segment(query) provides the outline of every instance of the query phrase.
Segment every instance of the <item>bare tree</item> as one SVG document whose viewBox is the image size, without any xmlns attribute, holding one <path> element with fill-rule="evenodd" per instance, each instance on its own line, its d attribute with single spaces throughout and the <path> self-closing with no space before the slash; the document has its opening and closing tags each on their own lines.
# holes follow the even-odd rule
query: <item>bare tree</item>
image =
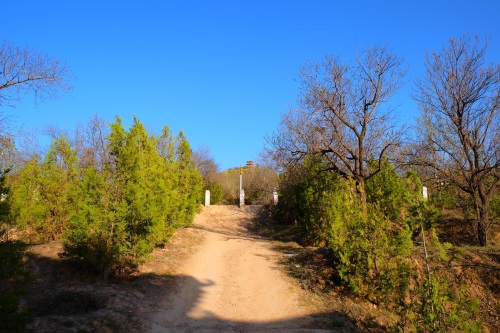
<svg viewBox="0 0 500 333">
<path fill-rule="evenodd" d="M 53 140 L 58 139 L 62 137 L 70 138 L 70 134 L 68 130 L 64 130 L 59 127 L 55 125 L 49 124 L 48 124 L 43 127 L 43 133 L 48 136 Z"/>
<path fill-rule="evenodd" d="M 205 145 L 201 145 L 193 154 L 194 163 L 199 170 L 205 182 L 205 183 L 214 181 L 219 168 L 214 159 L 210 151 L 209 147 Z"/>
<path fill-rule="evenodd" d="M 74 142 L 80 163 L 84 167 L 93 166 L 96 170 L 103 171 L 106 164 L 110 162 L 108 141 L 107 139 L 110 132 L 108 123 L 97 115 L 94 115 L 86 125 L 79 124 L 77 128 Z"/>
<path fill-rule="evenodd" d="M 279 183 L 279 177 L 276 171 L 267 167 L 262 167 L 258 164 L 254 167 L 246 167 L 243 174 L 243 185 L 245 192 L 245 201 L 253 205 L 262 205 L 271 204 L 273 201 L 273 190 L 277 188 Z"/>
<path fill-rule="evenodd" d="M 422 113 L 419 142 L 410 155 L 412 163 L 432 169 L 437 179 L 457 187 L 469 195 L 472 199 L 477 220 L 477 234 L 479 242 L 484 247 L 487 243 L 487 232 L 491 224 L 488 216 L 490 201 L 499 190 L 500 178 L 500 64 L 486 64 L 487 43 L 483 46 L 478 38 L 472 39 L 468 35 L 458 39 L 450 39 L 449 45 L 443 47 L 442 51 L 427 56 L 425 77 L 417 82 L 417 92 L 415 97 Z"/>
<path fill-rule="evenodd" d="M 386 106 L 388 101 L 403 84 L 403 79 L 407 71 L 401 59 L 395 56 L 384 47 L 375 47 L 366 50 L 359 55 L 353 65 L 343 62 L 337 58 L 327 56 L 321 64 L 310 63 L 301 70 L 300 77 L 303 90 L 298 102 L 299 108 L 293 109 L 283 116 L 278 133 L 268 140 L 272 147 L 271 155 L 282 165 L 299 160 L 306 155 L 320 155 L 328 164 L 328 170 L 336 172 L 344 178 L 352 178 L 357 182 L 365 213 L 366 206 L 365 182 L 380 171 L 380 164 L 401 141 L 402 130 L 396 126 L 394 109 Z M 367 164 L 371 160 L 379 161 L 378 168 L 368 170 Z"/>
<path fill-rule="evenodd" d="M 14 107 L 15 103 L 19 101 L 21 95 L 27 93 L 33 93 L 35 97 L 35 101 L 55 97 L 62 91 L 71 89 L 68 83 L 69 75 L 66 65 L 56 60 L 45 54 L 40 53 L 27 49 L 22 49 L 14 46 L 4 41 L 0 46 L 0 107 L 5 105 Z"/>
</svg>

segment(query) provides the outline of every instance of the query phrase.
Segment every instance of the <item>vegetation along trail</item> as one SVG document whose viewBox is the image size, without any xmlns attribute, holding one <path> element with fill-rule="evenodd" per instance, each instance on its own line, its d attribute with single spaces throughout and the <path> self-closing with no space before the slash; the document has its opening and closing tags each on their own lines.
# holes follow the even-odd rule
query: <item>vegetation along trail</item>
<svg viewBox="0 0 500 333">
<path fill-rule="evenodd" d="M 271 248 L 270 243 L 251 235 L 246 228 L 258 210 L 258 206 L 249 206 L 241 209 L 235 206 L 205 206 L 203 212 L 196 217 L 194 227 L 200 229 L 205 236 L 203 243 L 192 257 L 178 269 L 178 283 L 174 291 L 166 297 L 161 307 L 152 315 L 150 323 L 150 332 L 261 332 L 276 331 L 299 332 L 328 332 L 319 328 L 324 325 L 311 307 L 303 304 L 299 299 L 300 291 L 289 282 L 278 266 L 277 255 Z"/>
</svg>

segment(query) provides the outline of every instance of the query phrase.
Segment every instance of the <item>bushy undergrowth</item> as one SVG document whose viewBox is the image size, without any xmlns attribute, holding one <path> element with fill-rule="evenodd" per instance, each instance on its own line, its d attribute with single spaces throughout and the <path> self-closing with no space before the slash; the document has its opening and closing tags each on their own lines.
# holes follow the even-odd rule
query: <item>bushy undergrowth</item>
<svg viewBox="0 0 500 333">
<path fill-rule="evenodd" d="M 109 141 L 111 160 L 100 173 L 93 166 L 86 169 L 75 193 L 77 206 L 71 218 L 68 229 L 64 234 L 64 244 L 68 255 L 79 258 L 106 277 L 110 272 L 116 275 L 127 273 L 132 270 L 146 258 L 153 248 L 167 241 L 175 230 L 192 222 L 194 215 L 199 207 L 198 198 L 202 188 L 201 176 L 194 166 L 190 147 L 183 135 L 173 139 L 166 128 L 160 137 L 149 136 L 141 123 L 136 119 L 129 131 L 124 130 L 121 122 L 118 118 L 112 126 Z"/>
<path fill-rule="evenodd" d="M 11 171 L 9 167 L 4 166 L 0 172 L 0 332 L 23 332 L 28 315 L 28 311 L 20 309 L 20 296 L 27 286 L 31 277 L 24 269 L 23 257 L 27 246 L 23 243 L 9 238 L 9 230 L 11 226 L 5 222 L 10 222 L 10 202 L 4 199 L 9 195 L 9 189 L 6 183 L 6 176 Z"/>
<path fill-rule="evenodd" d="M 334 255 L 336 272 L 343 283 L 351 292 L 384 307 L 398 316 L 393 328 L 397 331 L 412 332 L 430 331 L 435 332 L 446 332 L 457 331 L 478 332 L 482 329 L 473 319 L 478 302 L 467 297 L 462 286 L 452 285 L 442 273 L 449 261 L 447 253 L 452 245 L 440 243 L 432 226 L 439 213 L 421 197 L 421 183 L 415 173 L 398 174 L 388 162 L 382 163 L 382 170 L 366 182 L 367 211 L 363 211 L 359 187 L 353 180 L 340 178 L 334 172 L 320 171 L 325 169 L 319 160 L 310 159 L 299 168 L 289 171 L 282 176 L 281 192 L 278 214 L 283 223 L 291 223 L 303 228 L 310 239 L 319 245 L 330 249 Z"/>
<path fill-rule="evenodd" d="M 26 247 L 23 243 L 4 239 L 4 233 L 0 230 L 0 322 L 0 332 L 20 332 L 24 331 L 24 326 L 28 316 L 28 311 L 19 311 L 19 296 L 25 289 L 29 280 L 29 275 L 23 270 L 23 257 Z"/>
<path fill-rule="evenodd" d="M 145 260 L 154 247 L 163 245 L 177 229 L 191 223 L 200 206 L 199 202 L 203 184 L 201 176 L 194 164 L 189 143 L 182 133 L 174 137 L 166 126 L 160 135 L 149 135 L 143 125 L 136 118 L 128 131 L 123 127 L 121 119 L 117 117 L 111 126 L 108 135 L 101 134 L 101 141 L 97 142 L 95 137 L 88 138 L 94 146 L 76 146 L 66 136 L 55 137 L 46 156 L 42 159 L 35 156 L 21 166 L 9 180 L 11 194 L 8 199 L 12 207 L 12 219 L 14 224 L 28 231 L 28 241 L 37 242 L 62 239 L 67 256 L 78 259 L 104 277 L 129 273 Z"/>
</svg>

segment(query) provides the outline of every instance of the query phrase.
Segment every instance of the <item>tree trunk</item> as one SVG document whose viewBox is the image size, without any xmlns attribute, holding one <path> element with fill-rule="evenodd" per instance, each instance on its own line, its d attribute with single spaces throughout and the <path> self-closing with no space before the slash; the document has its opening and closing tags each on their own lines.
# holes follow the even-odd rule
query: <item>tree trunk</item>
<svg viewBox="0 0 500 333">
<path fill-rule="evenodd" d="M 477 234 L 479 243 L 482 247 L 487 245 L 487 237 L 488 215 L 489 206 L 484 204 L 480 207 L 479 212 L 477 230 Z"/>
<path fill-rule="evenodd" d="M 365 182 L 363 178 L 359 178 L 357 181 L 357 187 L 358 187 L 357 191 L 359 192 L 362 208 L 364 216 L 367 220 L 368 216 L 367 201 Z"/>
</svg>

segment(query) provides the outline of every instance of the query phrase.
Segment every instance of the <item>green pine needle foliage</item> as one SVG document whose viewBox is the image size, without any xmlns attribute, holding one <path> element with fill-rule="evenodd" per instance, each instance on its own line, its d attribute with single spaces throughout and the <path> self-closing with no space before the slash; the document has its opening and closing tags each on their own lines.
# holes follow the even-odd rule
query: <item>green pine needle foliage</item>
<svg viewBox="0 0 500 333">
<path fill-rule="evenodd" d="M 200 208 L 200 197 L 203 190 L 203 180 L 193 161 L 193 153 L 183 132 L 174 137 L 166 126 L 159 135 L 150 135 L 136 117 L 128 131 L 124 128 L 121 120 L 118 116 L 110 126 L 110 134 L 104 141 L 98 164 L 83 163 L 77 158 L 89 152 L 76 150 L 69 139 L 63 136 L 53 139 L 50 149 L 42 159 L 36 156 L 18 167 L 16 174 L 9 182 L 11 188 L 8 199 L 13 211 L 10 217 L 18 228 L 26 231 L 31 242 L 44 242 L 52 240 L 63 239 L 66 255 L 75 258 L 105 278 L 111 275 L 129 274 L 147 259 L 154 247 L 164 245 L 178 228 L 189 225 Z"/>
<path fill-rule="evenodd" d="M 25 310 L 20 310 L 20 294 L 24 292 L 27 285 L 31 278 L 24 268 L 23 257 L 26 249 L 26 245 L 19 241 L 13 241 L 8 238 L 7 231 L 9 227 L 10 217 L 10 201 L 5 199 L 9 196 L 9 188 L 6 183 L 6 178 L 11 169 L 9 168 L 0 171 L 0 194 L 2 194 L 0 202 L 0 332 L 24 332 L 25 324 L 29 313 Z"/>
<path fill-rule="evenodd" d="M 28 230 L 28 240 L 37 243 L 60 239 L 67 226 L 70 216 L 75 208 L 71 197 L 77 181 L 78 171 L 76 151 L 65 136 L 52 140 L 51 146 L 43 161 L 36 156 L 22 166 L 17 176 L 10 184 L 12 190 L 9 199 L 11 203 L 12 215 L 15 225 Z"/>
<path fill-rule="evenodd" d="M 138 265 L 144 262 L 154 247 L 164 244 L 177 229 L 191 223 L 195 214 L 200 208 L 199 197 L 203 184 L 201 176 L 195 167 L 190 146 L 182 133 L 177 137 L 172 137 L 168 129 L 164 128 L 160 137 L 149 135 L 140 121 L 136 118 L 128 131 L 124 129 L 120 118 L 116 118 L 112 125 L 109 140 L 110 161 L 101 172 L 92 167 L 80 170 L 81 177 L 75 195 L 76 209 L 71 218 L 68 229 L 64 234 L 64 245 L 68 255 L 79 259 L 107 279 L 108 275 L 124 275 L 134 271 Z"/>
<path fill-rule="evenodd" d="M 394 324 L 395 331 L 414 332 L 481 332 L 481 327 L 473 318 L 478 302 L 468 299 L 462 289 L 451 285 L 442 273 L 446 268 L 451 244 L 441 244 L 431 226 L 438 216 L 438 210 L 422 199 L 422 184 L 415 172 L 398 173 L 388 161 L 372 161 L 368 167 L 381 169 L 365 183 L 367 198 L 367 215 L 363 211 L 358 186 L 354 180 L 341 178 L 327 168 L 318 157 L 308 157 L 299 165 L 294 165 L 281 175 L 280 194 L 278 213 L 281 222 L 295 225 L 303 230 L 316 244 L 330 249 L 335 259 L 335 266 L 338 276 L 346 288 L 355 294 L 382 306 L 396 314 L 399 319 Z M 424 261 L 422 241 L 422 236 L 426 237 L 426 247 L 429 257 Z"/>
</svg>

